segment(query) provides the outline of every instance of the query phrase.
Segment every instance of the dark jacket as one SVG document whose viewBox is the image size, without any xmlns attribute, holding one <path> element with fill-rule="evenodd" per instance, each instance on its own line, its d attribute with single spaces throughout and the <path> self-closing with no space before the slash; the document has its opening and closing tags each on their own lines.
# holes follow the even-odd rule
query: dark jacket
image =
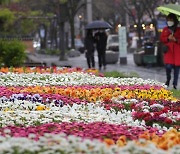
<svg viewBox="0 0 180 154">
<path fill-rule="evenodd" d="M 87 35 L 85 39 L 85 47 L 87 51 L 91 51 L 94 50 L 94 40 L 93 36 L 89 35 Z"/>
<path fill-rule="evenodd" d="M 107 40 L 107 36 L 105 32 L 98 32 L 95 34 L 95 38 L 96 46 L 97 50 L 100 50 L 105 51 L 106 50 Z"/>
</svg>

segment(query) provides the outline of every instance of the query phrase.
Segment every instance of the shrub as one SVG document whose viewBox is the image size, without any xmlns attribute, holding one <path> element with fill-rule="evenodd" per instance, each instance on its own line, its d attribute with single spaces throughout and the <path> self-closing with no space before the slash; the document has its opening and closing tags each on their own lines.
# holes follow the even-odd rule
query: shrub
<svg viewBox="0 0 180 154">
<path fill-rule="evenodd" d="M 46 54 L 53 55 L 59 55 L 60 53 L 59 49 L 46 49 Z"/>
<path fill-rule="evenodd" d="M 25 51 L 25 47 L 23 43 L 19 41 L 13 40 L 15 41 L 7 41 L 1 40 L 0 43 L 0 64 L 1 62 L 0 66 L 4 65 L 5 67 L 9 67 L 14 66 L 12 67 L 17 67 L 22 65 L 26 57 Z"/>
<path fill-rule="evenodd" d="M 37 52 L 41 54 L 54 55 L 60 55 L 60 50 L 58 49 L 41 49 Z"/>
</svg>

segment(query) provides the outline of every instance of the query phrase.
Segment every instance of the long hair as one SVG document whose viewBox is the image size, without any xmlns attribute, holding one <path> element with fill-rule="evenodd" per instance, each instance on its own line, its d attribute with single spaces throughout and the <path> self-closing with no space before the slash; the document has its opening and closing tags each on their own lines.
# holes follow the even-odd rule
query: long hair
<svg viewBox="0 0 180 154">
<path fill-rule="evenodd" d="M 174 25 L 177 26 L 179 22 L 177 16 L 175 14 L 171 13 L 167 15 L 169 16 L 166 17 L 166 19 L 172 19 L 174 21 Z"/>
</svg>

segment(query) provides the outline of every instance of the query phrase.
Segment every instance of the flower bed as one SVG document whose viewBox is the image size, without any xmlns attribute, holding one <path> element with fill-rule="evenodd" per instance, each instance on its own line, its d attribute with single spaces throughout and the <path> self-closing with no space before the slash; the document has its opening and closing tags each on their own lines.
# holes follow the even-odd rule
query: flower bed
<svg viewBox="0 0 180 154">
<path fill-rule="evenodd" d="M 180 101 L 172 96 L 172 94 L 163 83 L 151 80 L 144 80 L 140 78 L 119 78 L 105 77 L 96 70 L 84 70 L 80 68 L 1 68 L 0 79 L 0 144 L 0 151 L 3 153 L 176 153 L 180 148 L 179 118 Z"/>
</svg>

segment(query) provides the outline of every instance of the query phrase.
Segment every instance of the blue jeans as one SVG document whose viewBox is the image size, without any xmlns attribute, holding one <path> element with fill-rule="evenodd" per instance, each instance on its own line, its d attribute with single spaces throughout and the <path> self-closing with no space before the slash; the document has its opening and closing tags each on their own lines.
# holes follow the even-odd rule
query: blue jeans
<svg viewBox="0 0 180 154">
<path fill-rule="evenodd" d="M 171 72 L 173 68 L 174 72 L 174 76 L 173 85 L 176 86 L 177 86 L 179 74 L 179 69 L 180 67 L 178 66 L 176 66 L 171 64 L 167 64 L 165 65 L 166 71 L 167 83 L 169 83 L 171 79 Z"/>
</svg>

